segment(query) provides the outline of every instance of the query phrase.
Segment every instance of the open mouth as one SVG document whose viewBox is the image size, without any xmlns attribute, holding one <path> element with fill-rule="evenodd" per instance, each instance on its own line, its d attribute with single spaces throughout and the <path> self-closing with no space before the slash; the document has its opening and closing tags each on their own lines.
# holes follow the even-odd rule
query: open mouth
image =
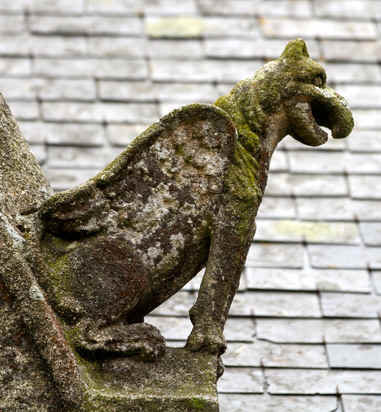
<svg viewBox="0 0 381 412">
<path fill-rule="evenodd" d="M 328 113 L 324 106 L 317 102 L 299 101 L 289 106 L 288 115 L 291 125 L 291 134 L 302 143 L 311 146 L 318 146 L 326 142 L 328 138 L 328 134 L 319 126 L 329 127 L 329 122 L 326 121 Z"/>
</svg>

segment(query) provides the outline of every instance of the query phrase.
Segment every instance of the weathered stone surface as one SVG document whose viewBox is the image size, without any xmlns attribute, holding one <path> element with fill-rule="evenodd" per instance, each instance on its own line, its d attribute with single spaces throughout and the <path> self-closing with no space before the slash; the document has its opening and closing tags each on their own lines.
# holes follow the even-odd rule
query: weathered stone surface
<svg viewBox="0 0 381 412">
<path fill-rule="evenodd" d="M 329 136 L 319 125 L 330 128 L 333 138 L 344 138 L 353 128 L 353 119 L 346 101 L 327 85 L 324 69 L 309 57 L 305 43 L 300 39 L 289 43 L 279 59 L 269 63 L 252 77 L 240 82 L 212 105 L 193 104 L 174 111 L 146 130 L 104 170 L 81 186 L 53 196 L 36 162 L 29 153 L 5 104 L 0 159 L 2 186 L 0 232 L 0 262 L 2 281 L 15 301 L 15 310 L 22 318 L 56 388 L 64 409 L 81 411 L 100 410 L 162 411 L 218 410 L 215 395 L 216 378 L 222 371 L 217 359 L 227 348 L 223 332 L 230 306 L 233 316 L 250 316 L 253 312 L 263 316 L 321 316 L 317 294 L 276 294 L 259 293 L 237 294 L 242 270 L 255 232 L 255 217 L 265 189 L 271 156 L 277 144 L 288 134 L 307 146 L 317 146 L 326 142 Z M 165 341 L 157 328 L 144 322 L 144 318 L 196 276 L 204 266 L 205 270 L 197 299 L 189 312 L 193 327 L 184 349 L 165 347 Z M 41 110 L 47 119 L 108 122 L 148 122 L 156 118 L 156 104 L 142 103 L 134 113 L 120 103 L 44 103 Z M 67 57 L 82 52 L 84 41 L 91 55 L 143 57 L 142 39 L 114 38 L 110 49 L 108 38 L 89 39 L 70 37 L 61 39 L 53 53 Z M 262 392 L 265 386 L 261 369 L 236 369 L 220 382 L 222 392 L 236 390 Z M 155 312 L 185 315 L 193 302 L 183 298 L 195 296 L 185 291 Z M 291 267 L 303 266 L 303 248 L 290 245 Z M 322 365 L 321 352 L 305 348 L 304 357 L 314 364 Z M 266 348 L 263 362 L 271 366 L 283 355 Z M 53 146 L 48 154 L 58 168 L 67 163 Z M 21 52 L 39 50 L 32 36 Z M 297 365 L 296 354 L 290 353 L 289 363 Z M 90 167 L 95 163 L 87 161 L 83 166 Z M 88 151 L 97 154 L 98 147 Z"/>
</svg>

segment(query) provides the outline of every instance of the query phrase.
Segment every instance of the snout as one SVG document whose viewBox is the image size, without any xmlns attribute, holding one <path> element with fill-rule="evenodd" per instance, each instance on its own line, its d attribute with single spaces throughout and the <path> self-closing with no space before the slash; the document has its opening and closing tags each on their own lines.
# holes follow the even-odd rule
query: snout
<svg viewBox="0 0 381 412">
<path fill-rule="evenodd" d="M 349 135 L 353 128 L 354 122 L 352 114 L 346 100 L 332 89 L 328 87 L 318 87 L 311 85 L 304 85 L 302 94 L 300 92 L 285 104 L 289 124 L 290 134 L 300 142 L 312 146 L 317 146 L 326 142 L 328 138 L 327 134 L 320 126 L 330 128 L 333 138 L 343 138 Z"/>
<path fill-rule="evenodd" d="M 312 113 L 316 121 L 319 125 L 327 127 L 331 130 L 333 138 L 343 138 L 348 136 L 354 127 L 354 120 L 348 104 L 344 98 L 331 88 L 326 87 L 318 91 L 316 98 L 311 101 L 311 107 Z"/>
</svg>

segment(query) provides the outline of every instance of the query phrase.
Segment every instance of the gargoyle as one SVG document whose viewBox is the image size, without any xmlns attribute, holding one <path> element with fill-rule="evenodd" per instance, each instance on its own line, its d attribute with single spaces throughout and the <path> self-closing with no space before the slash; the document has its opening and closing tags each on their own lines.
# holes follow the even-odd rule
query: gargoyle
<svg viewBox="0 0 381 412">
<path fill-rule="evenodd" d="M 206 269 L 197 301 L 189 313 L 194 328 L 186 344 L 189 349 L 222 353 L 225 348 L 223 329 L 255 230 L 255 219 L 265 188 L 271 155 L 279 141 L 288 133 L 304 144 L 315 146 L 324 143 L 328 136 L 318 125 L 329 127 L 334 138 L 347 137 L 353 126 L 352 116 L 344 99 L 326 85 L 325 70 L 309 57 L 304 41 L 297 40 L 289 43 L 281 57 L 267 64 L 251 78 L 238 83 L 227 96 L 219 98 L 214 105 L 190 105 L 171 113 L 138 137 L 131 146 L 104 170 L 80 187 L 55 195 L 46 201 L 39 212 L 44 226 L 41 247 L 47 266 L 39 280 L 51 300 L 52 305 L 65 321 L 72 324 L 77 345 L 83 349 L 119 352 L 140 352 L 147 358 L 159 355 L 158 345 L 160 338 L 152 327 L 142 323 L 145 316 L 179 290 L 206 265 Z M 136 330 L 153 337 L 151 347 L 145 339 L 136 339 Z M 129 345 L 128 328 L 135 337 Z"/>
<path fill-rule="evenodd" d="M 228 95 L 220 98 L 212 105 L 194 104 L 174 111 L 146 130 L 115 160 L 96 176 L 77 188 L 51 196 L 31 212 L 39 222 L 40 231 L 34 237 L 30 261 L 38 283 L 28 294 L 33 300 L 45 300 L 62 322 L 65 336 L 73 347 L 84 353 L 105 352 L 140 355 L 144 360 L 154 360 L 164 351 L 164 341 L 157 329 L 143 322 L 144 317 L 179 290 L 202 269 L 206 267 L 198 297 L 190 312 L 193 329 L 185 347 L 192 351 L 204 350 L 216 354 L 223 353 L 226 346 L 223 334 L 224 326 L 255 231 L 255 218 L 265 189 L 270 160 L 276 146 L 287 133 L 306 145 L 315 146 L 325 143 L 329 135 L 319 126 L 330 128 L 333 138 L 344 138 L 353 128 L 352 115 L 345 100 L 326 85 L 326 74 L 321 65 L 311 59 L 302 40 L 289 42 L 281 57 L 266 64 L 251 78 L 239 82 Z M 16 221 L 20 237 L 28 238 L 28 228 Z M 59 358 L 54 369 L 60 380 Z M 51 327 L 55 331 L 55 321 L 50 321 Z"/>
</svg>

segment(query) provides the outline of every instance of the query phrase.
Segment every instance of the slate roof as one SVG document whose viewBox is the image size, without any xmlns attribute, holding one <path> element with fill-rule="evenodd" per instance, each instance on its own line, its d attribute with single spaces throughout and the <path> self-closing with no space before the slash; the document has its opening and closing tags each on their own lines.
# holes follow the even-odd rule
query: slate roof
<svg viewBox="0 0 381 412">
<path fill-rule="evenodd" d="M 330 83 L 350 101 L 358 127 L 347 140 L 331 142 L 320 148 L 309 149 L 286 137 L 273 158 L 269 183 L 257 223 L 256 243 L 251 246 L 240 290 L 234 301 L 226 328 L 229 347 L 224 359 L 226 370 L 219 384 L 221 411 L 379 412 L 381 408 L 381 133 L 381 3 L 376 0 L 145 0 L 13 0 L 0 2 L 0 88 L 6 97 L 37 157 L 57 190 L 69 188 L 89 178 L 113 158 L 145 127 L 173 108 L 191 102 L 212 102 L 230 89 L 233 83 L 251 75 L 265 61 L 278 56 L 288 40 L 299 36 L 307 40 L 311 55 L 324 62 Z M 192 328 L 186 314 L 196 295 L 199 278 L 150 316 L 149 321 L 158 326 L 173 345 L 182 344 Z"/>
</svg>

